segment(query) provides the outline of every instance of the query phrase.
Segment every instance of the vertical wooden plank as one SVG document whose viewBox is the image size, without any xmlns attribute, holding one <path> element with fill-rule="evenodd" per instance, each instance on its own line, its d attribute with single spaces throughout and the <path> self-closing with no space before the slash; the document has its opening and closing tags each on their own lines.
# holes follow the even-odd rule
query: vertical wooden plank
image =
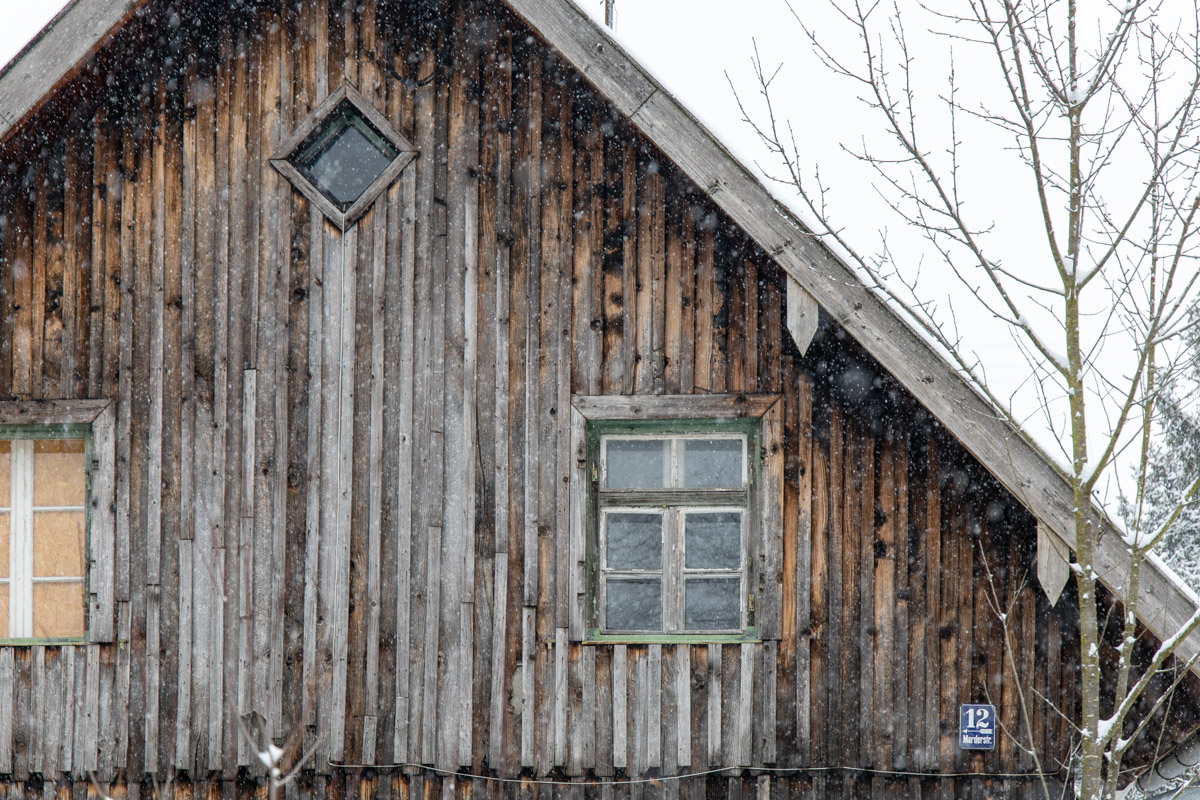
<svg viewBox="0 0 1200 800">
<path fill-rule="evenodd" d="M 520 718 L 521 730 L 520 741 L 521 767 L 534 767 L 534 686 L 534 652 L 537 648 L 535 628 L 535 609 L 527 606 L 522 609 L 522 636 L 521 649 L 522 657 L 520 670 L 521 682 L 521 697 L 522 701 Z"/>
<path fill-rule="evenodd" d="M 757 592 L 761 602 L 756 604 L 757 619 L 762 639 L 779 639 L 781 635 L 783 548 L 783 525 L 782 510 L 784 494 L 783 419 L 783 402 L 776 402 L 763 414 L 761 428 L 761 446 L 765 461 L 761 466 L 761 483 L 759 489 L 759 507 L 762 513 Z"/>
<path fill-rule="evenodd" d="M 568 679 L 568 656 L 569 644 L 566 628 L 558 628 L 554 639 L 553 716 L 553 765 L 565 766 L 567 759 Z"/>
<path fill-rule="evenodd" d="M 894 516 L 894 562 L 895 585 L 893 658 L 891 668 L 893 708 L 892 727 L 893 734 L 892 765 L 894 769 L 909 769 L 912 764 L 908 751 L 910 740 L 909 716 L 915 702 L 910 690 L 910 677 L 908 673 L 908 660 L 910 633 L 909 611 L 911 594 L 909 579 L 909 534 L 908 443 L 907 432 L 902 428 L 893 433 L 893 464 L 894 486 L 891 500 Z"/>
<path fill-rule="evenodd" d="M 639 320 L 637 285 L 639 279 L 638 230 L 638 167 L 636 151 L 630 142 L 621 141 L 621 183 L 622 267 L 622 316 L 621 361 L 623 368 L 622 384 L 618 393 L 625 394 L 634 394 L 639 365 L 637 361 L 639 341 L 639 331 L 636 326 Z"/>
<path fill-rule="evenodd" d="M 752 762 L 752 754 L 754 722 L 754 685 L 756 681 L 755 669 L 756 663 L 756 644 L 745 643 L 739 646 L 740 656 L 739 689 L 734 746 L 734 763 L 740 766 L 750 766 Z"/>
<path fill-rule="evenodd" d="M 896 713 L 895 705 L 904 705 L 903 696 L 898 704 L 893 696 L 894 678 L 892 666 L 895 638 L 894 617 L 896 606 L 895 573 L 897 555 L 897 534 L 895 514 L 896 483 L 894 469 L 893 433 L 889 428 L 878 441 L 877 471 L 879 476 L 875 506 L 874 566 L 874 620 L 875 640 L 874 645 L 873 728 L 876 747 L 873 761 L 877 766 L 891 764 L 893 756 L 893 720 Z"/>
<path fill-rule="evenodd" d="M 569 226 L 573 231 L 572 307 L 574 312 L 571 357 L 571 391 L 575 394 L 596 394 L 600 392 L 603 338 L 602 323 L 602 307 L 603 253 L 600 239 L 604 223 L 603 200 L 603 140 L 596 118 L 596 111 L 577 102 L 572 125 L 572 129 L 586 120 L 585 130 L 574 130 L 573 200 L 572 208 L 575 219 Z"/>
<path fill-rule="evenodd" d="M 330 390 L 324 396 L 332 402 L 326 407 L 323 428 L 324 466 L 331 490 L 327 531 L 333 533 L 331 550 L 327 551 L 330 572 L 327 584 L 330 628 L 326 636 L 332 660 L 329 718 L 329 756 L 332 761 L 344 758 L 345 714 L 347 685 L 349 590 L 350 527 L 353 498 L 352 465 L 355 451 L 353 433 L 355 342 L 357 274 L 351 257 L 356 251 L 356 230 L 348 230 L 339 243 L 326 226 L 327 305 L 329 329 L 337 332 L 328 349 L 327 378 Z"/>
<path fill-rule="evenodd" d="M 668 645 L 661 652 L 660 688 L 660 717 L 661 771 L 664 776 L 673 776 L 679 774 L 678 753 L 678 737 L 685 734 L 678 726 L 677 660 L 678 650 L 687 648 Z M 678 782 L 669 780 L 664 783 L 664 794 L 669 796 L 673 793 L 672 786 L 678 788 Z"/>
<path fill-rule="evenodd" d="M 613 658 L 614 648 L 595 648 L 595 715 L 594 764 L 595 774 L 601 777 L 613 775 L 614 727 Z"/>
<path fill-rule="evenodd" d="M 442 530 L 432 526 L 427 532 L 426 540 L 427 550 L 426 592 L 427 602 L 425 621 L 425 641 L 423 673 L 424 693 L 422 697 L 423 715 L 426 723 L 421 730 L 421 760 L 425 763 L 434 763 L 437 759 L 437 729 L 436 720 L 438 694 L 437 689 L 438 667 L 440 603 L 441 539 Z"/>
<path fill-rule="evenodd" d="M 675 695 L 676 720 L 668 721 L 674 728 L 676 737 L 676 747 L 675 760 L 681 770 L 691 766 L 692 719 L 691 672 L 691 648 L 686 645 L 681 645 L 676 649 L 674 669 L 674 684 L 671 688 Z"/>
<path fill-rule="evenodd" d="M 116 678 L 115 672 L 108 673 L 114 677 L 104 683 L 106 702 L 101 702 L 100 648 L 82 648 L 86 668 L 79 670 L 83 675 L 85 704 L 84 725 L 77 725 L 77 740 L 79 744 L 75 760 L 77 768 L 85 772 L 96 771 L 99 767 L 97 756 L 99 733 L 104 732 L 106 742 L 120 742 L 115 732 L 119 724 L 116 718 L 118 709 L 112 707 L 114 696 L 112 680 Z M 111 764 L 115 757 L 114 753 L 108 751 L 106 770 L 111 772 Z M 0 659 L 0 677 L 3 677 L 3 661 Z M 103 725 L 101 718 L 102 708 L 106 719 Z M 118 630 L 122 627 L 118 622 Z"/>
<path fill-rule="evenodd" d="M 409 762 L 425 761 L 423 729 L 426 699 L 424 651 L 437 643 L 427 643 L 425 639 L 432 598 L 427 595 L 429 546 L 426 540 L 431 519 L 426 507 L 435 499 L 428 494 L 433 466 L 429 461 L 431 430 L 435 425 L 430 416 L 432 325 L 433 272 L 429 264 L 434 244 L 433 237 L 435 150 L 434 102 L 435 88 L 431 82 L 424 82 L 413 91 L 414 143 L 420 151 L 432 155 L 417 160 L 412 166 L 414 238 L 411 297 L 403 299 L 404 314 L 410 307 L 414 316 L 413 346 L 411 447 L 401 455 L 412 460 L 412 495 L 407 505 L 402 495 L 402 511 L 412 514 L 410 531 L 409 646 L 408 736 Z M 435 68 L 434 52 L 428 48 L 417 66 L 421 75 L 432 75 Z M 407 248 L 402 260 L 402 282 L 409 273 Z"/>
<path fill-rule="evenodd" d="M 78 131 L 73 130 L 66 135 L 64 141 L 62 233 L 63 238 L 58 277 L 61 292 L 59 314 L 60 326 L 60 365 L 58 386 L 48 387 L 55 397 L 70 398 L 79 397 L 78 387 L 82 382 L 76 363 L 81 337 L 77 328 L 80 281 L 90 270 L 86 264 L 87 248 L 82 245 L 80 231 L 87 223 L 87 210 L 84 206 L 84 198 L 90 199 L 87 184 L 82 184 L 79 178 L 81 153 Z"/>
<path fill-rule="evenodd" d="M 845 713 L 847 705 L 843 690 L 847 680 L 843 670 L 843 625 L 844 585 L 847 581 L 843 574 L 845 560 L 843 556 L 845 545 L 843 538 L 844 508 L 847 503 L 843 468 L 846 446 L 841 413 L 831 398 L 827 398 L 829 448 L 827 494 L 829 498 L 828 505 L 827 563 L 829 576 L 827 618 L 828 633 L 824 640 L 826 660 L 825 700 L 827 711 L 825 730 L 827 758 L 838 763 L 844 763 L 842 728 L 838 721 Z"/>
<path fill-rule="evenodd" d="M 634 297 L 636 320 L 636 352 L 634 356 L 634 392 L 641 394 L 651 394 L 656 388 L 655 377 L 662 377 L 656 366 L 661 360 L 655 344 L 662 342 L 662 337 L 655 338 L 656 328 L 655 312 L 661 305 L 661 299 L 656 306 L 656 292 L 662 291 L 662 279 L 658 271 L 662 263 L 661 250 L 657 247 L 663 212 L 663 181 L 655 161 L 650 164 L 638 164 L 638 186 L 639 190 L 636 223 L 637 241 L 637 268 Z"/>
<path fill-rule="evenodd" d="M 213 234 L 212 243 L 213 272 L 212 391 L 212 486 L 208 521 L 212 527 L 209 571 L 217 598 L 211 608 L 210 668 L 208 674 L 208 768 L 225 772 L 236 767 L 236 655 L 236 615 L 232 581 L 237 574 L 236 545 L 238 532 L 236 499 L 237 485 L 234 473 L 240 451 L 234 446 L 237 427 L 230 429 L 230 394 L 239 399 L 239 371 L 236 362 L 230 372 L 231 350 L 237 345 L 239 328 L 231 324 L 230 303 L 231 279 L 236 293 L 238 257 L 235 246 L 231 259 L 230 235 L 231 225 L 228 195 L 234 138 L 242 128 L 237 114 L 231 111 L 233 88 L 232 40 L 228 29 L 222 30 L 216 54 L 215 130 L 229 139 L 214 138 Z"/>
<path fill-rule="evenodd" d="M 509 465 L 509 308 L 510 292 L 509 251 L 506 241 L 511 239 L 508 191 L 511 187 L 511 133 L 507 122 L 511 115 L 511 39 L 497 21 L 489 21 L 492 26 L 484 38 L 490 43 L 483 56 L 484 65 L 482 114 L 480 227 L 481 285 L 485 284 L 490 268 L 491 282 L 485 289 L 492 299 L 491 314 L 480 312 L 481 345 L 491 348 L 493 382 L 491 451 L 493 455 L 492 485 L 493 573 L 493 597 L 491 626 L 489 719 L 487 758 L 495 769 L 505 762 L 505 688 L 507 684 L 509 605 L 510 470 Z M 485 372 L 489 365 L 481 353 L 480 364 Z M 480 388 L 479 399 L 481 406 L 488 400 Z"/>
<path fill-rule="evenodd" d="M 47 243 L 51 213 L 47 206 L 48 198 L 46 189 L 54 178 L 50 177 L 48 165 L 43 161 L 37 161 L 33 168 L 34 189 L 33 194 L 34 215 L 31 233 L 30 284 L 29 348 L 28 353 L 29 395 L 34 398 L 42 398 L 44 394 L 43 382 L 45 361 L 46 299 L 48 248 Z"/>
<path fill-rule="evenodd" d="M 14 722 L 13 715 L 14 659 L 15 651 L 11 648 L 1 648 L 0 653 L 0 771 L 6 774 L 11 774 L 13 770 L 13 732 Z"/>
<path fill-rule="evenodd" d="M 395 221 L 389 226 L 388 239 L 389 268 L 387 305 L 391 314 L 398 313 L 398 321 L 389 326 L 388 350 L 397 354 L 395 359 L 387 359 L 385 367 L 389 372 L 385 393 L 386 423 L 396 420 L 395 433 L 388 436 L 389 452 L 394 446 L 396 455 L 394 510 L 396 546 L 396 602 L 395 683 L 396 705 L 393 739 L 393 761 L 408 760 L 411 747 L 409 719 L 413 698 L 410 692 L 411 635 L 413 534 L 413 490 L 416 483 L 413 469 L 414 379 L 414 274 L 416 254 L 416 175 L 420 165 L 410 165 L 400 178 L 399 189 L 391 194 L 389 216 Z M 411 112 L 411 102 L 405 102 L 399 113 L 406 115 Z M 393 95 L 393 116 L 398 115 L 395 106 L 400 100 Z"/>
<path fill-rule="evenodd" d="M 373 222 L 375 226 L 372 251 L 369 431 L 369 482 L 366 598 L 365 710 L 361 763 L 375 763 L 375 712 L 379 707 L 380 616 L 382 600 L 381 587 L 384 490 L 383 474 L 384 426 L 384 350 L 386 262 L 387 254 L 388 206 L 385 196 L 376 203 Z"/>
<path fill-rule="evenodd" d="M 645 766 L 650 768 L 661 767 L 663 762 L 662 752 L 663 748 L 662 739 L 662 672 L 663 668 L 661 644 L 650 644 L 648 648 L 647 656 L 645 660 L 647 673 L 645 680 L 647 689 L 646 708 L 646 729 L 647 729 Z"/>
<path fill-rule="evenodd" d="M 544 522 L 555 517 L 558 493 L 558 426 L 556 416 L 558 393 L 562 339 L 559 316 L 561 273 L 561 219 L 557 212 L 561 194 L 560 174 L 562 143 L 560 120 L 563 96 L 560 73 L 549 63 L 533 77 L 544 100 L 543 125 L 540 139 L 542 191 L 538 245 L 540 253 L 537 335 L 540 346 L 536 374 L 536 436 L 539 466 L 529 484 L 536 488 L 538 516 L 537 556 L 536 629 L 539 642 L 552 639 L 564 613 L 558 592 L 557 528 Z M 551 650 L 539 648 L 535 661 L 538 687 L 536 696 L 535 755 L 537 769 L 544 773 L 554 765 L 555 670 Z"/>
<path fill-rule="evenodd" d="M 241 471 L 240 506 L 236 523 L 238 527 L 237 558 L 238 568 L 237 597 L 237 668 L 236 683 L 237 713 L 239 720 L 251 713 L 254 670 L 253 630 L 257 607 L 254 592 L 255 561 L 254 532 L 254 485 L 256 477 L 257 411 L 257 369 L 243 370 L 241 412 Z M 239 729 L 237 737 L 237 755 L 239 766 L 250 761 L 253 743 Z"/>
<path fill-rule="evenodd" d="M 681 390 L 681 369 L 684 358 L 683 341 L 683 291 L 681 221 L 676 204 L 676 194 L 672 192 L 672 197 L 667 201 L 665 214 L 662 224 L 665 236 L 665 273 L 663 289 L 664 299 L 664 337 L 662 342 L 664 365 L 664 383 L 666 394 L 678 394 Z"/>
<path fill-rule="evenodd" d="M 322 405 L 325 364 L 325 349 L 321 343 L 326 330 L 324 308 L 326 304 L 325 251 L 322 245 L 323 227 L 319 212 L 308 208 L 310 256 L 308 291 L 309 308 L 308 319 L 307 456 L 306 462 L 307 490 L 306 502 L 304 622 L 302 662 L 303 685 L 310 694 L 304 703 L 311 704 L 317 716 L 307 723 L 304 744 L 306 751 L 315 744 L 317 724 L 324 724 L 327 719 L 317 701 L 324 696 L 324 660 L 318 668 L 318 608 L 324 611 L 321 599 L 323 537 L 332 535 L 332 531 L 324 531 L 322 524 L 322 500 L 328 478 L 321 469 L 324 437 Z"/>
<path fill-rule="evenodd" d="M 722 725 L 723 711 L 722 707 L 723 695 L 722 679 L 723 673 L 723 647 L 718 644 L 709 644 L 707 654 L 708 676 L 707 684 L 708 692 L 707 719 L 708 723 L 707 735 L 707 761 L 710 766 L 727 763 L 722 760 Z"/>
<path fill-rule="evenodd" d="M 871 731 L 874 725 L 875 661 L 873 653 L 876 641 L 872 633 L 874 626 L 875 539 L 877 535 L 875 520 L 876 503 L 875 486 L 875 440 L 868 426 L 856 427 L 855 434 L 860 463 L 860 495 L 849 500 L 856 514 L 858 574 L 858 606 L 856 663 L 859 671 L 859 731 Z M 857 749 L 858 765 L 869 766 L 873 759 L 874 734 L 859 742 Z"/>
<path fill-rule="evenodd" d="M 623 183 L 623 151 L 620 138 L 606 134 L 599 145 L 603 148 L 603 198 L 603 284 L 602 288 L 603 338 L 602 346 L 603 364 L 601 391 L 608 393 L 619 393 L 623 386 L 627 365 L 624 359 L 626 349 L 625 340 L 632 332 L 625 329 L 626 312 L 625 255 L 629 238 L 622 215 L 626 193 Z"/>
<path fill-rule="evenodd" d="M 614 645 L 612 653 L 611 671 L 612 681 L 612 758 L 614 769 L 625 769 L 628 765 L 628 709 L 627 698 L 628 676 L 627 672 L 628 656 L 626 645 Z"/>
<path fill-rule="evenodd" d="M 91 181 L 91 224 L 87 232 L 90 236 L 91 272 L 89 280 L 91 297 L 89 307 L 80 311 L 87 313 L 86 327 L 89 332 L 88 342 L 86 396 L 92 397 L 101 396 L 104 371 L 102 357 L 104 350 L 106 317 L 104 301 L 106 292 L 106 254 L 105 243 L 108 197 L 107 177 L 109 152 L 109 135 L 106 111 L 101 103 L 93 115 L 90 128 L 92 150 L 90 172 L 86 177 Z M 9 360 L 2 351 L 8 351 L 9 345 L 0 344 L 0 391 L 4 388 L 4 366 Z M 7 288 L 7 281 L 0 282 L 0 287 Z"/>
<path fill-rule="evenodd" d="M 794 389 L 796 400 L 796 444 L 798 468 L 796 491 L 795 574 L 794 589 L 796 637 L 794 666 L 795 710 L 795 750 L 797 763 L 812 763 L 810 751 L 811 721 L 810 715 L 812 691 L 810 642 L 813 634 L 812 589 L 815 560 L 813 554 L 816 535 L 813 517 L 813 497 L 814 477 L 812 408 L 813 400 L 811 380 L 805 371 L 796 370 Z M 785 591 L 792 590 L 785 585 Z"/>
<path fill-rule="evenodd" d="M 457 656 L 454 661 L 458 725 L 447 719 L 458 742 L 447 742 L 447 753 L 457 752 L 457 764 L 469 764 L 472 760 L 471 720 L 473 709 L 471 686 L 473 681 L 475 546 L 472 535 L 476 517 L 476 394 L 478 361 L 479 213 L 480 199 L 479 168 L 479 107 L 467 97 L 469 88 L 479 81 L 479 59 L 470 57 L 460 59 L 450 88 L 449 137 L 450 149 L 448 170 L 450 195 L 454 200 L 448 210 L 450 236 L 447 258 L 454 275 L 453 290 L 447 289 L 447 384 L 446 457 L 447 485 L 445 499 L 447 525 L 453 525 L 459 544 L 461 566 L 457 586 L 449 587 L 457 603 Z"/>
<path fill-rule="evenodd" d="M 690 673 L 687 677 L 690 701 L 689 759 L 685 766 L 681 759 L 681 766 L 690 767 L 690 772 L 699 773 L 708 770 L 708 704 L 710 694 L 708 656 L 709 650 L 707 645 L 696 644 L 689 648 Z M 701 781 L 691 781 L 689 796 L 693 796 L 700 791 Z"/>
<path fill-rule="evenodd" d="M 76 711 L 84 705 L 76 701 L 75 678 L 76 647 L 72 645 L 66 645 L 60 651 L 58 661 L 59 684 L 60 688 L 59 703 L 61 707 L 61 725 L 58 735 L 58 751 L 53 755 L 55 772 L 71 774 L 73 767 L 73 759 L 76 718 Z"/>
<path fill-rule="evenodd" d="M 178 643 L 179 662 L 177 708 L 173 765 L 180 768 L 186 767 L 190 762 L 190 724 L 189 720 L 191 709 L 191 662 L 193 642 L 193 541 L 189 539 L 180 539 L 178 549 L 179 554 Z"/>
<path fill-rule="evenodd" d="M 925 597 L 926 607 L 925 639 L 930 659 L 926 669 L 925 708 L 926 751 L 928 755 L 927 765 L 931 767 L 939 762 L 941 747 L 939 731 L 942 720 L 940 705 L 940 677 L 941 663 L 938 648 L 940 644 L 939 618 L 941 613 L 941 579 L 942 575 L 941 534 L 940 472 L 939 449 L 936 439 L 926 435 L 926 458 L 924 482 L 925 492 L 925 512 L 924 529 L 927 533 L 925 544 L 926 560 L 928 565 Z M 929 668 L 936 663 L 939 668 Z"/>
<path fill-rule="evenodd" d="M 713 231 L 711 226 L 704 225 L 702 220 L 696 231 L 696 250 L 694 316 L 695 320 L 694 339 L 694 381 L 696 390 L 711 391 L 711 373 L 713 353 L 713 303 L 715 276 L 713 257 Z"/>
<path fill-rule="evenodd" d="M 500 551 L 495 554 L 493 587 L 494 591 L 491 654 L 492 659 L 488 758 L 490 764 L 497 765 L 503 761 L 504 716 L 506 701 L 505 653 L 511 646 L 506 640 L 507 629 L 508 589 L 508 552 Z"/>
</svg>

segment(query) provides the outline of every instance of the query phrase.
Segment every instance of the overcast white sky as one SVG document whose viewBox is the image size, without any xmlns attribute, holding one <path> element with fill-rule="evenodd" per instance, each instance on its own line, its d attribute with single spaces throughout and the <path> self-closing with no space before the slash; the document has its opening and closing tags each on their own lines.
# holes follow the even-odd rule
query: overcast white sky
<svg viewBox="0 0 1200 800">
<path fill-rule="evenodd" d="M 1 16 L 4 23 L 0 25 L 0 67 L 8 63 L 32 37 L 58 13 L 67 3 L 63 0 L 0 0 Z"/>
<path fill-rule="evenodd" d="M 755 45 L 767 65 L 785 65 L 778 78 L 783 111 L 795 126 L 797 137 L 830 186 L 834 222 L 845 226 L 861 251 L 871 253 L 877 246 L 879 229 L 889 225 L 889 234 L 916 263 L 922 250 L 896 220 L 873 188 L 873 175 L 846 153 L 843 145 L 856 146 L 861 136 L 879 134 L 879 119 L 869 115 L 855 98 L 853 87 L 833 79 L 817 63 L 782 0 L 745 0 L 736 4 L 723 0 L 618 0 L 616 34 L 644 64 L 747 163 L 760 163 L 770 171 L 775 170 L 748 126 L 742 121 L 725 72 L 748 102 L 756 99 L 750 64 Z M 1042 403 L 1030 384 L 1022 383 L 1029 369 L 1004 325 L 963 307 L 959 320 L 1002 397 L 1015 391 L 1018 410 L 1033 415 Z M 1034 211 L 1033 203 L 1012 200 L 1026 179 L 995 139 L 960 133 L 974 149 L 967 176 L 984 189 L 979 199 L 1009 218 Z M 0 64 L 5 63 L 66 4 L 57 0 L 0 0 Z M 942 85 L 950 62 L 939 44 L 917 52 L 918 76 L 932 85 Z M 966 86 L 982 84 L 982 65 L 958 53 L 955 64 Z M 922 267 L 930 294 L 947 294 L 950 283 L 928 259 Z M 1049 450 L 1055 449 L 1044 420 L 1031 418 L 1028 425 Z M 818 32 L 836 38 L 843 29 L 834 19 L 815 21 Z M 1046 264 L 1038 248 L 1024 248 L 1009 263 L 1025 260 Z M 603 17 L 603 0 L 577 0 L 593 17 Z M 805 14 L 818 14 L 825 3 L 803 0 L 797 4 Z M 842 36 L 851 55 L 858 45 Z"/>
</svg>

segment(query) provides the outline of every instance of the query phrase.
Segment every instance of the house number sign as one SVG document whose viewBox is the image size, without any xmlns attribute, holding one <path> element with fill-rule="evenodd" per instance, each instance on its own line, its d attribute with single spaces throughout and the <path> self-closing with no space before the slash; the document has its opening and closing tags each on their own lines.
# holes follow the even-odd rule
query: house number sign
<svg viewBox="0 0 1200 800">
<path fill-rule="evenodd" d="M 993 750 L 996 742 L 996 715 L 995 706 L 988 704 L 961 704 L 960 709 L 960 722 L 959 726 L 960 748 L 966 750 Z"/>
</svg>

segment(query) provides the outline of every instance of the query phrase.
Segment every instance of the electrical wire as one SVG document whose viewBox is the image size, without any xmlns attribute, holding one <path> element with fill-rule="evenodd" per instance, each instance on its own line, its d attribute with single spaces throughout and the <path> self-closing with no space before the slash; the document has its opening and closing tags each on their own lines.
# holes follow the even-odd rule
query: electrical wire
<svg viewBox="0 0 1200 800">
<path fill-rule="evenodd" d="M 864 774 L 932 779 L 981 778 L 1059 778 L 1059 773 L 1017 772 L 922 772 L 847 766 L 772 767 L 753 767 L 733 766 L 668 776 L 633 778 L 621 780 L 587 780 L 577 781 L 529 778 L 509 778 L 461 772 L 408 762 L 385 764 L 362 764 L 327 761 L 330 767 L 340 769 L 381 769 L 414 768 L 450 777 L 490 782 L 558 786 L 610 786 L 670 782 L 736 771 L 751 771 L 757 773 L 786 773 L 796 775 L 817 772 L 855 772 Z"/>
</svg>

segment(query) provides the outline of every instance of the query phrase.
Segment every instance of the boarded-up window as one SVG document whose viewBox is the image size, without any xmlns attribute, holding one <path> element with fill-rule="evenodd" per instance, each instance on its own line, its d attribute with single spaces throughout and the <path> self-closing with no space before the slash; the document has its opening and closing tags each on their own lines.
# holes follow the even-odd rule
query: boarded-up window
<svg viewBox="0 0 1200 800">
<path fill-rule="evenodd" d="M 86 631 L 86 548 L 89 447 L 85 433 L 68 429 L 35 429 L 0 441 L 0 638 L 76 639 L 84 636 Z"/>
</svg>

